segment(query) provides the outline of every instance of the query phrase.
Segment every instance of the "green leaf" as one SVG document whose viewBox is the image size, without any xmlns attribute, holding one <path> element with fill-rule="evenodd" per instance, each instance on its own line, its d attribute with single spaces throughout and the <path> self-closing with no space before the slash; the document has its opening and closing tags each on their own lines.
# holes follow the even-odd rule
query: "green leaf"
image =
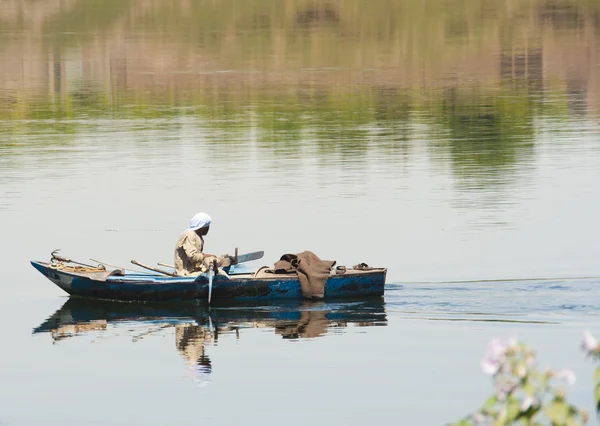
<svg viewBox="0 0 600 426">
<path fill-rule="evenodd" d="M 595 384 L 598 384 L 600 381 L 600 366 L 596 369 L 595 374 Z"/>
<path fill-rule="evenodd" d="M 523 390 L 527 395 L 532 396 L 534 395 L 536 391 L 536 387 L 535 384 L 529 381 L 523 386 Z"/>
<path fill-rule="evenodd" d="M 449 424 L 446 426 L 471 426 L 474 424 L 467 418 L 465 418 L 456 423 Z"/>
<path fill-rule="evenodd" d="M 484 403 L 481 410 L 483 413 L 487 413 L 491 410 L 498 404 L 498 400 L 496 395 L 493 395 Z"/>
<path fill-rule="evenodd" d="M 566 419 L 565 425 L 568 426 L 580 426 L 580 423 L 574 417 L 570 417 Z"/>
<path fill-rule="evenodd" d="M 559 424 L 564 424 L 565 420 L 569 413 L 569 406 L 565 403 L 563 401 L 559 401 L 555 400 L 544 410 L 549 419 L 554 423 Z"/>
<path fill-rule="evenodd" d="M 521 413 L 521 409 L 520 408 L 521 404 L 517 401 L 515 400 L 510 402 L 507 406 L 506 411 L 506 421 L 505 419 L 506 424 L 510 424 L 514 422 Z"/>
<path fill-rule="evenodd" d="M 565 422 L 565 426 L 581 426 L 581 425 L 586 423 L 587 421 L 585 417 L 579 416 L 576 414 L 570 414 L 567 418 Z"/>
</svg>

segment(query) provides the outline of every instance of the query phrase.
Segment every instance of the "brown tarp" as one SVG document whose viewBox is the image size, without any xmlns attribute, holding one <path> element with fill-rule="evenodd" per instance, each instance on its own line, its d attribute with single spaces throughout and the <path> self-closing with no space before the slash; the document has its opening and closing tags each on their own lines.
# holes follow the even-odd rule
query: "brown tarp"
<svg viewBox="0 0 600 426">
<path fill-rule="evenodd" d="M 325 285 L 330 273 L 331 268 L 336 264 L 336 261 L 321 260 L 317 255 L 310 251 L 306 251 L 296 254 L 287 254 L 283 255 L 273 268 L 273 272 L 278 273 L 296 273 L 299 279 L 303 296 L 307 298 L 319 299 L 324 297 Z"/>
</svg>

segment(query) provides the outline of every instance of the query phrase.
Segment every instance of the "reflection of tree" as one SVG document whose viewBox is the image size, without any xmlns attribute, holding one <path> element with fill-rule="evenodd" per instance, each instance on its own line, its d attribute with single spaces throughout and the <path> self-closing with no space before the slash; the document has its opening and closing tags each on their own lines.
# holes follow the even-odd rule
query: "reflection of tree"
<svg viewBox="0 0 600 426">
<path fill-rule="evenodd" d="M 372 114 L 370 100 L 366 97 L 361 96 L 347 97 L 330 96 L 327 103 L 316 103 L 310 113 L 311 121 L 314 125 L 314 132 L 319 154 L 324 157 L 334 154 L 338 155 L 345 160 L 363 160 L 369 148 L 369 132 L 366 127 L 372 122 Z"/>
<path fill-rule="evenodd" d="M 524 65 L 542 70 L 533 52 L 540 46 L 527 46 L 522 52 L 509 52 L 517 39 L 543 41 L 546 27 L 555 32 L 556 46 L 564 51 L 569 48 L 568 32 L 579 32 L 599 26 L 600 4 L 583 0 L 532 0 L 528 2 L 484 2 L 469 0 L 437 3 L 353 0 L 342 2 L 302 0 L 293 3 L 258 0 L 216 2 L 210 0 L 133 2 L 129 0 L 48 0 L 31 12 L 15 1 L 4 7 L 1 19 L 11 29 L 6 43 L 0 45 L 6 52 L 0 72 L 0 89 L 19 89 L 18 105 L 10 110 L 21 109 L 32 115 L 41 109 L 59 117 L 107 113 L 154 115 L 156 107 L 163 107 L 159 113 L 167 116 L 173 107 L 201 105 L 210 109 L 227 104 L 238 110 L 273 100 L 299 106 L 308 103 L 315 106 L 311 112 L 319 114 L 320 103 L 301 94 L 319 87 L 330 98 L 341 91 L 350 94 L 344 104 L 357 95 L 374 106 L 379 87 L 414 88 L 429 85 L 458 67 L 457 73 L 484 81 L 494 72 L 496 57 L 492 54 L 500 43 L 504 62 L 510 66 L 506 71 L 518 76 Z M 304 108 L 263 116 L 265 123 L 273 117 L 273 138 L 297 135 L 299 127 L 293 117 Z M 77 50 L 82 82 L 66 82 L 70 72 L 65 70 L 67 56 Z M 342 126 L 338 140 L 365 137 L 358 128 Z M 66 94 L 57 103 L 50 90 L 55 82 L 65 85 Z M 324 118 L 337 120 L 351 117 L 344 111 L 342 116 L 330 114 Z M 582 82 L 572 78 L 571 90 L 580 91 Z M 560 77 L 564 70 L 560 67 L 545 71 Z M 584 41 L 589 50 L 596 45 L 594 37 Z M 470 65 L 483 65 L 482 71 L 471 71 Z M 30 70 L 22 68 L 22 63 L 32 63 Z M 348 151 L 361 152 L 357 147 L 349 147 Z"/>
<path fill-rule="evenodd" d="M 321 4 L 315 3 L 304 6 L 306 7 L 302 10 L 298 10 L 296 17 L 296 23 L 302 27 L 307 27 L 330 24 L 335 24 L 339 23 L 339 14 L 336 7 L 332 4 Z"/>
<path fill-rule="evenodd" d="M 415 108 L 415 99 L 405 90 L 399 90 L 394 87 L 388 87 L 382 86 L 377 89 L 374 104 L 374 123 L 377 129 L 378 147 L 385 156 L 391 160 L 393 159 L 397 162 L 408 161 L 410 139 L 412 135 L 410 130 L 411 122 L 415 119 L 410 115 Z"/>
<path fill-rule="evenodd" d="M 127 13 L 133 3 L 129 0 L 79 0 L 70 2 L 72 7 L 67 8 L 59 7 L 63 12 L 59 14 L 53 13 L 50 19 L 46 20 L 43 27 L 45 33 L 51 36 L 46 42 L 59 43 L 64 46 L 67 45 L 74 45 L 80 43 L 82 38 L 87 37 L 91 37 L 95 31 L 105 31 L 109 28 L 113 28 L 116 21 L 127 17 Z"/>
<path fill-rule="evenodd" d="M 498 93 L 483 94 L 477 91 L 462 91 L 455 87 L 450 87 L 446 89 L 441 108 L 441 122 L 448 131 L 447 137 L 443 138 L 440 147 L 442 155 L 447 155 L 454 172 L 462 183 L 473 189 L 483 189 L 491 185 L 502 185 L 512 181 L 516 173 L 529 164 L 534 153 L 533 115 L 531 109 L 530 100 L 526 92 L 521 95 Z"/>
<path fill-rule="evenodd" d="M 585 24 L 585 11 L 579 7 L 578 2 L 573 0 L 546 0 L 541 3 L 539 7 L 539 18 L 542 23 L 551 25 L 554 30 L 576 30 L 583 29 Z"/>
<path fill-rule="evenodd" d="M 543 51 L 541 47 L 530 47 L 518 48 L 511 45 L 501 49 L 500 60 L 500 75 L 503 83 L 512 89 L 521 89 L 525 87 L 529 89 L 529 93 L 541 95 L 543 91 Z"/>
</svg>

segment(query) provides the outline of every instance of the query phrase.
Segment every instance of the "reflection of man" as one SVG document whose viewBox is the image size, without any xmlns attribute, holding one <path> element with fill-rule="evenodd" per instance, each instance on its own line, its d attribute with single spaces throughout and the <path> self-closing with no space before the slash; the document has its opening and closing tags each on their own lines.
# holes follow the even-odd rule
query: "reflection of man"
<svg viewBox="0 0 600 426">
<path fill-rule="evenodd" d="M 194 324 L 176 325 L 176 345 L 177 349 L 187 361 L 194 375 L 195 380 L 202 384 L 206 384 L 210 382 L 210 374 L 212 370 L 211 362 L 209 358 L 205 353 L 205 343 L 212 343 L 213 339 L 212 334 L 201 327 Z"/>
</svg>

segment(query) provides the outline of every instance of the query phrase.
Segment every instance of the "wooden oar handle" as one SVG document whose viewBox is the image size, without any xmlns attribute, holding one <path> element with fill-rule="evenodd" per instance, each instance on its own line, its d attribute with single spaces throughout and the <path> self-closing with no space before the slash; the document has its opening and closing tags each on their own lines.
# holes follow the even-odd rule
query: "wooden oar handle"
<svg viewBox="0 0 600 426">
<path fill-rule="evenodd" d="M 174 273 L 166 271 L 143 264 L 142 263 L 135 260 L 131 260 L 131 263 L 146 269 L 156 272 L 166 275 L 171 276 L 178 276 Z"/>
</svg>

